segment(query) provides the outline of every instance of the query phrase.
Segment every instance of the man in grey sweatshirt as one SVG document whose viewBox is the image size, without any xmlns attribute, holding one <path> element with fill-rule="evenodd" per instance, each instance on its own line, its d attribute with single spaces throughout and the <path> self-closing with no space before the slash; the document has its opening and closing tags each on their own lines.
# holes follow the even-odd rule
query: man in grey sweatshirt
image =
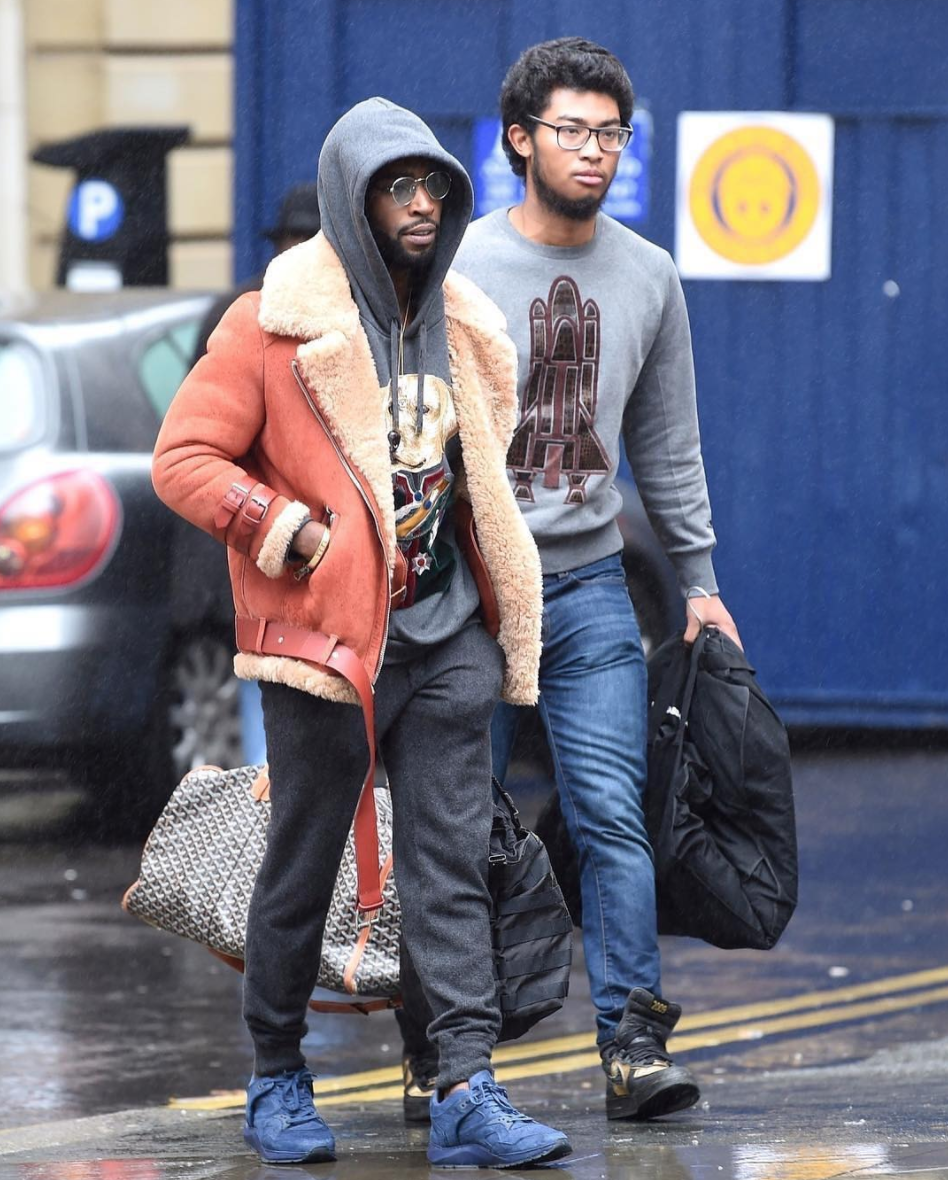
<svg viewBox="0 0 948 1180">
<path fill-rule="evenodd" d="M 692 1106 L 700 1095 L 690 1071 L 672 1063 L 665 1045 L 681 1009 L 661 997 L 653 863 L 641 806 L 646 776 L 646 668 L 621 560 L 622 540 L 616 521 L 622 500 L 614 484 L 623 439 L 643 504 L 673 566 L 690 609 L 685 641 L 693 641 L 702 623 L 717 625 L 739 643 L 736 626 L 719 598 L 710 554 L 715 543 L 699 438 L 690 333 L 682 289 L 670 255 L 599 211 L 630 137 L 633 90 L 622 64 L 604 48 L 576 37 L 529 48 L 509 71 L 502 88 L 503 146 L 514 172 L 526 180 L 523 204 L 489 214 L 469 228 L 454 265 L 488 294 L 504 312 L 519 358 L 520 417 L 506 461 L 514 494 L 538 544 L 544 577 L 544 613 L 539 706 L 555 765 L 562 810 L 579 859 L 584 921 L 584 945 L 606 1082 L 606 1114 L 613 1119 L 648 1119 Z M 519 710 L 500 705 L 492 726 L 494 774 L 505 777 Z M 432 1072 L 409 1011 L 402 1019 L 409 1082 Z"/>
</svg>

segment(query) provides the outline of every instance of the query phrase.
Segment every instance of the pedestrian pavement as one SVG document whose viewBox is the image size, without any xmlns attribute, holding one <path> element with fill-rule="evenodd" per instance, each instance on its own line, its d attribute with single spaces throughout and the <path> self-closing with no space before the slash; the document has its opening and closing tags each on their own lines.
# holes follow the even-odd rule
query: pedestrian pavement
<svg viewBox="0 0 948 1180">
<path fill-rule="evenodd" d="M 948 1175 L 948 1129 L 944 1099 L 948 1089 L 948 1039 L 924 1047 L 906 1046 L 832 1069 L 784 1070 L 707 1085 L 699 1108 L 649 1124 L 606 1123 L 597 1086 L 581 1089 L 585 1075 L 554 1074 L 511 1086 L 513 1097 L 537 1116 L 568 1131 L 574 1154 L 547 1169 L 580 1180 L 701 1180 L 719 1176 L 741 1180 L 827 1180 L 831 1177 L 939 1177 Z M 428 1168 L 424 1154 L 426 1130 L 402 1124 L 399 1102 L 389 1097 L 372 1103 L 359 1096 L 325 1110 L 340 1147 L 336 1164 L 267 1168 L 242 1146 L 240 1109 L 196 1109 L 183 1105 L 129 1111 L 0 1132 L 0 1180 L 254 1180 L 302 1177 L 369 1180 L 443 1174 Z M 483 1172 L 483 1176 L 537 1175 L 537 1168 Z"/>
<path fill-rule="evenodd" d="M 496 1050 L 498 1074 L 519 1106 L 570 1133 L 574 1154 L 549 1169 L 582 1180 L 821 1180 L 843 1176 L 948 1177 L 948 875 L 944 870 L 944 834 L 948 827 L 948 751 L 810 754 L 797 760 L 796 776 L 801 862 L 801 905 L 780 943 L 772 952 L 722 951 L 685 939 L 663 940 L 665 991 L 685 1009 L 670 1047 L 702 1080 L 700 1106 L 650 1125 L 606 1123 L 580 943 L 566 1006 L 525 1038 Z M 391 1013 L 316 1019 L 304 1047 L 318 1075 L 317 1100 L 339 1139 L 339 1162 L 305 1168 L 264 1168 L 241 1143 L 241 1108 L 251 1049 L 240 1020 L 240 978 L 200 948 L 152 930 L 122 913 L 117 901 L 136 873 L 137 850 L 11 843 L 0 855 L 0 1004 L 5 1028 L 0 1076 L 0 1180 L 275 1180 L 279 1177 L 398 1177 L 427 1175 L 424 1128 L 407 1128 L 401 1119 L 397 1037 Z"/>
</svg>

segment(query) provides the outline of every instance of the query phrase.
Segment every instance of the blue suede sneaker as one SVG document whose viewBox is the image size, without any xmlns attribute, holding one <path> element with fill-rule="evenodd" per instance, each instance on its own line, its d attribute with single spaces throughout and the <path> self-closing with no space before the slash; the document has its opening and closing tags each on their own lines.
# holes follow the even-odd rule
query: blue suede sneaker
<svg viewBox="0 0 948 1180">
<path fill-rule="evenodd" d="M 316 1111 L 313 1100 L 313 1076 L 306 1068 L 295 1071 L 287 1071 L 276 1076 L 252 1077 L 247 1089 L 246 1119 L 243 1132 L 245 1142 L 256 1151 L 264 1162 L 277 1164 L 328 1161 L 336 1159 L 334 1138 L 327 1125 Z"/>
<path fill-rule="evenodd" d="M 431 1130 L 427 1155 L 430 1164 L 444 1168 L 480 1167 L 505 1168 L 533 1162 L 555 1160 L 570 1153 L 571 1147 L 565 1134 L 537 1122 L 520 1112 L 509 1102 L 506 1090 L 498 1085 L 489 1071 L 482 1070 L 469 1079 L 470 1091 L 457 1091 L 439 1101 L 437 1091 L 431 1100 Z"/>
</svg>

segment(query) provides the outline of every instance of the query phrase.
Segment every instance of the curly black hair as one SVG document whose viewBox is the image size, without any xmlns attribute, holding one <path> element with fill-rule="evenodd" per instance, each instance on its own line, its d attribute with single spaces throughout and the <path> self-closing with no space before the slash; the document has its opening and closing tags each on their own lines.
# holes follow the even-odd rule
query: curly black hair
<svg viewBox="0 0 948 1180">
<path fill-rule="evenodd" d="M 508 139 L 508 129 L 515 124 L 528 128 L 534 134 L 534 126 L 528 116 L 537 115 L 545 109 L 554 90 L 561 88 L 607 94 L 617 100 L 622 124 L 629 124 L 634 104 L 634 94 L 630 78 L 618 58 L 602 46 L 580 37 L 564 37 L 538 44 L 526 49 L 508 71 L 501 88 L 500 105 L 503 124 L 502 145 L 514 173 L 521 178 L 526 174 L 526 162 L 513 148 Z"/>
</svg>

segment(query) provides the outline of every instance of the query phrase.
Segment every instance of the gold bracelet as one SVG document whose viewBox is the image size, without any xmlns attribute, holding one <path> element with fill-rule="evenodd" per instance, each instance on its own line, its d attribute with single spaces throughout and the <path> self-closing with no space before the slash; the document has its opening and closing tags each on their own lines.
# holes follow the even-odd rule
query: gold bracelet
<svg viewBox="0 0 948 1180">
<path fill-rule="evenodd" d="M 325 554 L 330 542 L 331 536 L 330 529 L 324 525 L 324 533 L 316 550 L 307 563 L 307 567 L 312 571 L 315 570 Z"/>
<path fill-rule="evenodd" d="M 324 525 L 324 533 L 312 557 L 294 575 L 298 581 L 308 577 L 313 573 L 325 555 L 331 539 L 331 532 L 329 528 Z"/>
</svg>

